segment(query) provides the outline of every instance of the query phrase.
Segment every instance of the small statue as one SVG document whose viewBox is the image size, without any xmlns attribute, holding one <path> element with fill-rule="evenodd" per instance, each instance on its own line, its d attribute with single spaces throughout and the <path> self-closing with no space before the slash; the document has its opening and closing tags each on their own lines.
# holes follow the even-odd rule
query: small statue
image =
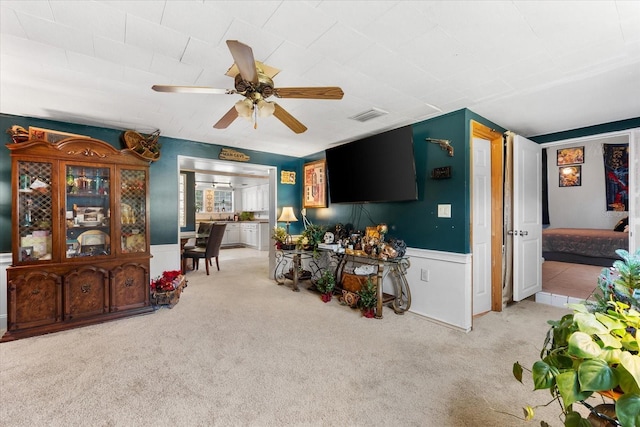
<svg viewBox="0 0 640 427">
<path fill-rule="evenodd" d="M 24 128 L 18 125 L 14 125 L 10 127 L 12 128 L 6 129 L 6 133 L 10 135 L 14 143 L 26 142 L 29 138 L 29 132 Z"/>
</svg>

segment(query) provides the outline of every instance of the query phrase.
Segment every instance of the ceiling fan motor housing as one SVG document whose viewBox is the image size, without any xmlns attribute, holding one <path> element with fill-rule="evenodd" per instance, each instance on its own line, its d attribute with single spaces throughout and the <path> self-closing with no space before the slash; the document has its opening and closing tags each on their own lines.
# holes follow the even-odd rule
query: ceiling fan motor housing
<svg viewBox="0 0 640 427">
<path fill-rule="evenodd" d="M 235 88 L 237 92 L 241 93 L 247 97 L 256 100 L 268 98 L 274 94 L 273 82 L 271 78 L 262 73 L 258 73 L 258 83 L 255 87 L 251 82 L 245 81 L 239 73 L 235 77 Z"/>
</svg>

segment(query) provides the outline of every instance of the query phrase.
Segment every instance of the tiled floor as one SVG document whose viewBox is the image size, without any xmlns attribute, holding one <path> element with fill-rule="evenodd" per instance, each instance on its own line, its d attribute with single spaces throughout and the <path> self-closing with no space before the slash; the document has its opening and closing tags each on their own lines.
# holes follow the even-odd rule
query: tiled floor
<svg viewBox="0 0 640 427">
<path fill-rule="evenodd" d="M 597 287 L 597 279 L 603 267 L 579 264 L 575 264 L 552 261 L 545 261 L 542 265 L 542 291 L 550 294 L 567 296 L 582 299 L 587 299 Z"/>
</svg>

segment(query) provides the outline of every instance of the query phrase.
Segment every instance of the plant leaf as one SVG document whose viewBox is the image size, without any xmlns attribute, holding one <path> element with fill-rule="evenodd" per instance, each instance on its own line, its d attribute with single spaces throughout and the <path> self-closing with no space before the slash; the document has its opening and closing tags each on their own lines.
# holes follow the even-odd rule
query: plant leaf
<svg viewBox="0 0 640 427">
<path fill-rule="evenodd" d="M 581 391 L 595 391 L 610 390 L 614 388 L 618 385 L 617 377 L 613 369 L 610 368 L 606 362 L 600 359 L 593 359 L 589 360 L 585 360 L 578 368 L 578 375 Z"/>
<path fill-rule="evenodd" d="M 571 411 L 566 416 L 564 426 L 567 427 L 594 427 L 588 420 L 583 418 L 579 413 Z"/>
<path fill-rule="evenodd" d="M 609 334 L 597 334 L 598 338 L 602 341 L 604 350 L 605 349 L 618 349 L 622 348 L 622 343 L 611 335 Z"/>
<path fill-rule="evenodd" d="M 640 394 L 640 386 L 636 382 L 632 375 L 620 364 L 615 368 L 619 381 L 619 386 L 624 393 L 636 394 Z"/>
<path fill-rule="evenodd" d="M 626 327 L 626 325 L 618 320 L 613 318 L 610 316 L 602 313 L 596 312 L 595 315 L 597 320 L 604 325 L 610 330 L 624 330 Z"/>
<path fill-rule="evenodd" d="M 557 386 L 565 406 L 566 407 L 578 401 L 588 398 L 592 393 L 591 391 L 585 392 L 581 392 L 577 372 L 573 371 L 568 371 L 559 374 L 555 377 Z"/>
<path fill-rule="evenodd" d="M 591 335 L 578 331 L 572 334 L 569 338 L 568 353 L 577 357 L 591 359 L 599 357 L 601 350 L 597 343 L 593 341 Z"/>
<path fill-rule="evenodd" d="M 525 406 L 527 407 L 523 408 L 524 416 L 525 420 L 528 421 L 534 418 L 534 411 L 532 407 L 530 406 Z"/>
<path fill-rule="evenodd" d="M 519 363 L 520 362 L 516 362 L 513 364 L 513 368 L 512 371 L 514 376 L 518 381 L 522 383 L 523 368 L 522 367 Z"/>
<path fill-rule="evenodd" d="M 574 322 L 578 324 L 579 330 L 590 335 L 595 334 L 604 334 L 609 333 L 609 329 L 606 328 L 602 323 L 598 321 L 595 315 L 591 313 L 574 313 Z"/>
<path fill-rule="evenodd" d="M 616 414 L 619 422 L 626 427 L 640 427 L 640 394 L 626 394 L 626 393 L 616 401 Z"/>
<path fill-rule="evenodd" d="M 605 361 L 610 365 L 619 363 L 620 361 L 619 357 L 622 352 L 620 349 L 603 349 L 599 357 L 601 359 Z"/>
<path fill-rule="evenodd" d="M 640 355 L 633 355 L 630 353 L 625 351 L 620 354 L 620 361 L 622 365 L 629 373 L 633 378 L 638 386 L 640 386 Z"/>
<path fill-rule="evenodd" d="M 551 387 L 558 372 L 558 370 L 552 366 L 542 361 L 536 361 L 532 368 L 532 374 L 534 385 L 534 390 L 543 389 L 547 389 Z"/>
</svg>

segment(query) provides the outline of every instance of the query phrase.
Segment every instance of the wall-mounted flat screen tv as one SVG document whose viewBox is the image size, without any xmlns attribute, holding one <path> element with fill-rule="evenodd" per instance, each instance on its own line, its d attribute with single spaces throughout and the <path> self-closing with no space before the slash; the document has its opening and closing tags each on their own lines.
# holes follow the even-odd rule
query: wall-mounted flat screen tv
<svg viewBox="0 0 640 427">
<path fill-rule="evenodd" d="M 325 151 L 327 167 L 329 194 L 331 203 L 387 202 L 417 200 L 416 172 L 413 145 L 413 132 L 410 126 L 404 127 L 331 148 Z"/>
</svg>

